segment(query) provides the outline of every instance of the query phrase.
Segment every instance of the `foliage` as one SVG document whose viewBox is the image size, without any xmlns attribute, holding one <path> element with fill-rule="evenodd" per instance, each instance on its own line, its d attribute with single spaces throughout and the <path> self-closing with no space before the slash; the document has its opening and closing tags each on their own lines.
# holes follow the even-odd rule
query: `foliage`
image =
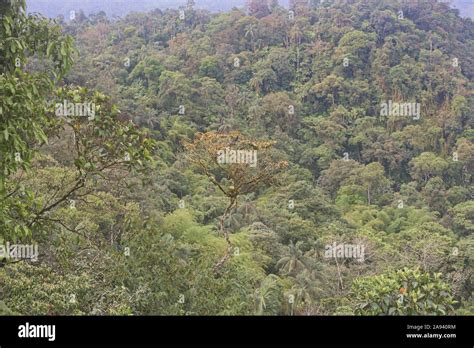
<svg viewBox="0 0 474 348">
<path fill-rule="evenodd" d="M 354 283 L 351 290 L 356 304 L 356 314 L 363 315 L 412 315 L 416 314 L 423 315 L 430 314 L 445 315 L 454 313 L 452 306 L 455 302 L 450 294 L 450 287 L 440 279 L 441 274 L 437 273 L 431 276 L 429 273 L 424 273 L 416 269 L 404 269 L 376 276 L 371 276 L 357 279 Z"/>
<path fill-rule="evenodd" d="M 276 1 L 249 1 L 246 8 L 214 13 L 194 8 L 192 0 L 184 9 L 185 19 L 177 9 L 157 10 L 113 18 L 110 13 L 76 13 L 75 19 L 48 20 L 25 11 L 25 0 L 0 1 L 0 249 L 10 243 L 38 245 L 38 261 L 0 256 L 0 314 L 142 315 L 472 315 L 474 158 L 473 105 L 474 28 L 472 20 L 460 18 L 458 12 L 440 1 L 361 0 L 318 2 L 295 1 L 290 12 Z M 89 105 L 89 117 L 60 113 L 63 104 Z M 336 244 L 344 253 L 325 253 Z M 382 113 L 384 104 L 392 104 L 390 112 Z"/>
</svg>

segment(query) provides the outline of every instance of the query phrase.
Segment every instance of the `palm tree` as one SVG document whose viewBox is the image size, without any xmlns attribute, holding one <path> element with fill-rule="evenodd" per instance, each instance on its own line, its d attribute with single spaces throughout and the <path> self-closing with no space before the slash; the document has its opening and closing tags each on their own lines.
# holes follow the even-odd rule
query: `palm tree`
<svg viewBox="0 0 474 348">
<path fill-rule="evenodd" d="M 254 89 L 258 97 L 260 95 L 261 89 L 264 82 L 263 78 L 264 77 L 257 73 L 251 78 L 249 82 L 250 86 Z"/>
<path fill-rule="evenodd" d="M 301 249 L 303 242 L 299 241 L 295 244 L 291 240 L 287 250 L 287 254 L 283 257 L 277 262 L 276 267 L 279 268 L 281 273 L 285 275 L 296 275 L 304 270 L 309 269 L 309 260 Z"/>
<path fill-rule="evenodd" d="M 244 107 L 252 101 L 253 97 L 251 92 L 245 93 L 247 92 L 243 92 L 238 94 L 237 104 L 238 106 L 242 106 L 243 105 Z"/>
<path fill-rule="evenodd" d="M 296 44 L 297 54 L 297 72 L 299 71 L 300 57 L 300 46 L 304 33 L 302 29 L 301 29 L 299 25 L 295 25 L 291 28 L 290 35 L 290 41 L 294 44 Z"/>
<path fill-rule="evenodd" d="M 252 23 L 248 25 L 247 26 L 245 29 L 245 38 L 250 37 L 250 41 L 252 46 L 252 51 L 255 51 L 255 44 L 254 39 L 255 37 L 256 27 L 255 23 Z"/>
<path fill-rule="evenodd" d="M 249 217 L 251 217 L 255 215 L 257 210 L 253 200 L 255 197 L 255 195 L 256 194 L 252 193 L 245 196 L 244 201 L 241 206 L 237 209 L 237 212 L 241 214 L 246 223 L 249 223 Z"/>
<path fill-rule="evenodd" d="M 220 122 L 218 126 L 218 132 L 221 133 L 227 133 L 233 130 L 233 125 L 227 121 L 225 120 L 220 120 Z"/>
<path fill-rule="evenodd" d="M 299 25 L 295 25 L 291 28 L 290 33 L 290 39 L 293 44 L 295 44 L 299 46 L 301 43 L 302 38 L 304 33 L 303 32 Z"/>
<path fill-rule="evenodd" d="M 255 315 L 263 315 L 264 313 L 277 315 L 281 308 L 282 288 L 279 283 L 280 279 L 274 274 L 270 274 L 263 280 L 259 288 L 255 290 L 254 296 L 255 306 Z"/>
<path fill-rule="evenodd" d="M 303 310 L 314 303 L 315 298 L 316 299 L 318 292 L 322 292 L 322 289 L 319 288 L 317 284 L 313 279 L 312 274 L 308 270 L 304 270 L 303 272 L 296 276 L 295 281 L 292 287 L 288 292 L 289 295 L 293 295 L 293 303 L 290 304 L 290 314 L 292 315 L 299 309 Z"/>
<path fill-rule="evenodd" d="M 155 125 L 159 124 L 160 120 L 158 116 L 155 114 L 149 114 L 146 119 L 146 123 L 148 127 L 148 128 L 153 130 L 155 129 Z"/>
</svg>

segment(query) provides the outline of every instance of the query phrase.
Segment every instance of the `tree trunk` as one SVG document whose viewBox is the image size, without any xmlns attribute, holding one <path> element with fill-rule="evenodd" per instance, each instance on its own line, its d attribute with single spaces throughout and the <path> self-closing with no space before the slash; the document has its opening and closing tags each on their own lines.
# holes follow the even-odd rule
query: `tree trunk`
<svg viewBox="0 0 474 348">
<path fill-rule="evenodd" d="M 236 203 L 236 197 L 231 197 L 231 200 L 224 213 L 220 219 L 220 230 L 224 235 L 227 245 L 226 251 L 223 257 L 214 265 L 213 270 L 216 276 L 219 274 L 221 269 L 230 257 L 233 247 L 232 243 L 230 240 L 230 236 L 229 232 L 224 228 L 224 224 L 231 211 L 234 207 Z"/>
</svg>

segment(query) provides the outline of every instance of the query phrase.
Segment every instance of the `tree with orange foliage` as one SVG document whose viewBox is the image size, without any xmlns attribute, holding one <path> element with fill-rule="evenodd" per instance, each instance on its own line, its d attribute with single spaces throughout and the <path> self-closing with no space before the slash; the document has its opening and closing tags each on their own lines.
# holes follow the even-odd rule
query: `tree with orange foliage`
<svg viewBox="0 0 474 348">
<path fill-rule="evenodd" d="M 221 268 L 230 257 L 233 247 L 228 230 L 224 228 L 225 221 L 231 214 L 238 202 L 238 197 L 255 191 L 261 187 L 276 184 L 276 174 L 288 166 L 288 162 L 275 160 L 270 151 L 275 141 L 258 141 L 248 138 L 236 130 L 228 133 L 220 133 L 214 132 L 198 133 L 193 142 L 185 142 L 187 159 L 199 168 L 220 191 L 230 200 L 219 222 L 219 227 L 226 240 L 227 248 L 225 254 L 214 266 L 214 271 L 217 275 Z"/>
</svg>

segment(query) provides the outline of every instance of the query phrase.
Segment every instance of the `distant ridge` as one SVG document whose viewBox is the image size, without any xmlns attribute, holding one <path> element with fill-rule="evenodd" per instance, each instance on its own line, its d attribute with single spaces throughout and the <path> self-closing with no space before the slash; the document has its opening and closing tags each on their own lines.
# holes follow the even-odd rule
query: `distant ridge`
<svg viewBox="0 0 474 348">
<path fill-rule="evenodd" d="M 60 15 L 66 16 L 71 10 L 78 10 L 82 9 L 87 15 L 93 13 L 104 11 L 109 17 L 120 16 L 124 16 L 131 12 L 147 12 L 157 8 L 163 9 L 170 8 L 177 8 L 186 4 L 186 0 L 88 0 L 27 0 L 28 11 L 40 13 L 47 17 L 54 18 Z M 227 11 L 234 7 L 241 7 L 245 6 L 245 0 L 195 0 L 197 8 L 209 10 L 215 12 Z M 474 18 L 474 0 L 446 0 L 451 3 L 453 8 L 460 10 L 460 16 Z M 281 0 L 280 4 L 287 6 L 289 0 Z"/>
<path fill-rule="evenodd" d="M 27 0 L 28 12 L 37 12 L 49 17 L 53 18 L 59 15 L 67 15 L 69 11 L 82 9 L 86 14 L 95 13 L 102 11 L 106 12 L 108 16 L 124 16 L 132 12 L 147 12 L 157 8 L 164 10 L 168 8 L 177 8 L 186 4 L 186 0 L 93 0 Z M 234 7 L 241 7 L 245 5 L 245 0 L 195 0 L 197 8 L 205 9 L 214 12 L 227 11 Z"/>
</svg>

